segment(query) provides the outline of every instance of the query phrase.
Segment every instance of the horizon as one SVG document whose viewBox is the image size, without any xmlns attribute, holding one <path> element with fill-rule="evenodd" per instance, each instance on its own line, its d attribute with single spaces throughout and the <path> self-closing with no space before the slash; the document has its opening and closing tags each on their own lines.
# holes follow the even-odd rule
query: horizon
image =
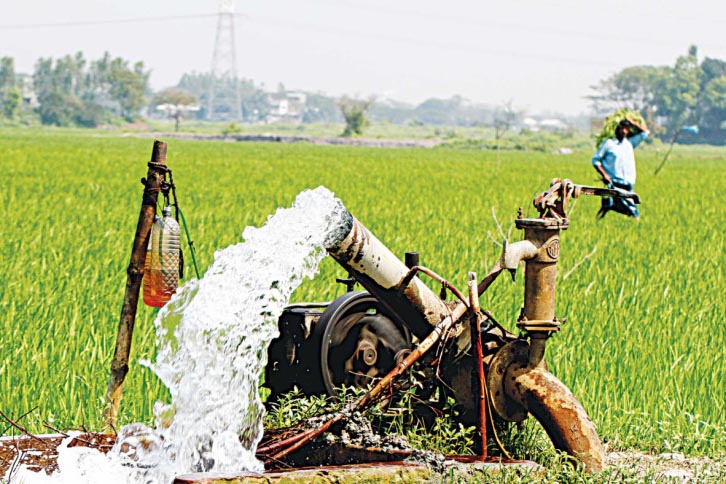
<svg viewBox="0 0 726 484">
<path fill-rule="evenodd" d="M 301 3 L 288 0 L 261 3 L 235 1 L 235 44 L 238 77 L 272 92 L 279 83 L 292 90 L 364 97 L 372 95 L 416 105 L 430 98 L 448 99 L 457 94 L 475 104 L 497 106 L 509 102 L 528 115 L 554 113 L 570 116 L 589 114 L 591 86 L 624 68 L 635 65 L 673 65 L 679 55 L 685 55 L 690 45 L 697 45 L 700 57 L 726 58 L 726 47 L 719 30 L 726 18 L 726 5 L 708 0 L 692 2 L 686 7 L 674 0 L 612 3 L 606 10 L 564 0 L 544 4 L 530 0 L 487 5 L 457 0 L 443 8 L 430 1 L 401 0 L 392 6 L 381 1 L 317 0 Z M 160 1 L 149 4 L 136 0 L 124 2 L 78 0 L 62 3 L 41 0 L 32 4 L 14 3 L 6 7 L 0 25 L 0 56 L 14 57 L 17 73 L 32 74 L 35 62 L 42 57 L 59 57 L 81 51 L 88 60 L 95 60 L 105 52 L 132 62 L 143 61 L 146 69 L 151 71 L 150 85 L 155 91 L 177 85 L 183 73 L 210 72 L 217 22 L 216 2 Z"/>
</svg>

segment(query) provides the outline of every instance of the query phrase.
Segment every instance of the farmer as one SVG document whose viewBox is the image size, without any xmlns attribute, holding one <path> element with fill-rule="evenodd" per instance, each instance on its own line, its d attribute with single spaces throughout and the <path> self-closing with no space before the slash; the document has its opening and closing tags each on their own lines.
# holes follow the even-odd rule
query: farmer
<svg viewBox="0 0 726 484">
<path fill-rule="evenodd" d="M 616 128 L 615 137 L 602 142 L 592 159 L 592 164 L 601 176 L 604 183 L 610 187 L 620 188 L 632 192 L 636 179 L 636 171 L 634 150 L 649 134 L 647 127 L 628 118 L 621 121 Z M 609 210 L 613 210 L 639 220 L 639 214 L 637 206 L 631 199 L 614 198 L 603 198 L 601 208 L 597 214 L 599 218 L 603 218 Z"/>
</svg>

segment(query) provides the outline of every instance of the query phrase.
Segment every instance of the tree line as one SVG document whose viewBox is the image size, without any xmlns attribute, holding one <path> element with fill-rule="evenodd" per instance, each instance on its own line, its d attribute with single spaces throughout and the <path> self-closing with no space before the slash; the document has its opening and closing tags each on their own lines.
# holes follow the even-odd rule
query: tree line
<svg viewBox="0 0 726 484">
<path fill-rule="evenodd" d="M 88 61 L 80 51 L 72 56 L 68 55 L 57 59 L 41 58 L 36 62 L 32 76 L 19 75 L 15 72 L 13 59 L 9 57 L 0 58 L 0 105 L 3 116 L 10 119 L 18 117 L 24 102 L 33 107 L 43 125 L 95 127 L 119 119 L 132 122 L 146 104 L 150 71 L 145 70 L 143 62 L 136 62 L 132 66 L 128 60 L 105 53 L 99 60 Z M 23 97 L 24 92 L 28 93 L 28 98 Z"/>
<path fill-rule="evenodd" d="M 81 52 L 56 59 L 43 57 L 36 62 L 32 76 L 15 73 L 13 58 L 0 57 L 0 118 L 15 119 L 30 106 L 43 124 L 63 126 L 72 125 L 92 127 L 121 120 L 130 122 L 138 117 L 147 105 L 153 113 L 159 104 L 195 104 L 195 109 L 184 114 L 207 120 L 211 79 L 208 73 L 185 73 L 173 89 L 153 94 L 149 88 L 149 73 L 141 62 L 133 63 L 107 53 L 99 59 L 88 61 Z M 605 115 L 624 107 L 640 111 L 658 136 L 671 140 L 723 144 L 726 139 L 726 61 L 707 57 L 699 60 L 697 47 L 692 46 L 685 55 L 678 57 L 673 66 L 657 66 L 645 65 L 627 67 L 593 86 L 594 93 L 589 97 L 596 114 Z M 415 106 L 391 100 L 377 101 L 366 106 L 366 116 L 375 121 L 456 126 L 495 126 L 502 113 L 498 107 L 471 103 L 458 95 L 447 99 L 431 98 Z M 248 79 L 228 80 L 221 82 L 217 79 L 217 103 L 221 103 L 222 92 L 237 89 L 240 94 L 242 122 L 263 122 L 269 110 L 268 90 Z M 320 93 L 308 93 L 302 118 L 303 123 L 340 123 L 344 121 L 339 99 Z M 178 121 L 183 113 L 177 109 L 172 116 Z M 224 106 L 218 105 L 212 108 L 218 113 Z M 277 91 L 286 91 L 281 84 Z M 34 93 L 28 100 L 25 93 Z"/>
<path fill-rule="evenodd" d="M 625 68 L 594 86 L 595 93 L 590 98 L 597 113 L 607 114 L 624 107 L 640 111 L 650 126 L 654 127 L 659 135 L 669 140 L 678 139 L 682 142 L 697 142 L 723 145 L 726 141 L 726 61 L 707 57 L 699 61 L 697 46 L 691 46 L 686 55 L 679 56 L 673 66 L 656 66 L 644 65 Z"/>
</svg>

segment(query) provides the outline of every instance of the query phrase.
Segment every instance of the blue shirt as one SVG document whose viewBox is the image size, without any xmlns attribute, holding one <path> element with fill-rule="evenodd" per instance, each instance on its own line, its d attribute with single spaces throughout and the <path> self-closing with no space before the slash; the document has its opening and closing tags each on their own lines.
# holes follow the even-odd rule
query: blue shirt
<svg viewBox="0 0 726 484">
<path fill-rule="evenodd" d="M 633 150 L 648 136 L 648 132 L 646 131 L 620 141 L 614 138 L 603 141 L 599 148 L 595 153 L 592 159 L 593 166 L 602 166 L 606 173 L 616 182 L 634 185 L 636 180 L 636 174 L 635 159 Z"/>
</svg>

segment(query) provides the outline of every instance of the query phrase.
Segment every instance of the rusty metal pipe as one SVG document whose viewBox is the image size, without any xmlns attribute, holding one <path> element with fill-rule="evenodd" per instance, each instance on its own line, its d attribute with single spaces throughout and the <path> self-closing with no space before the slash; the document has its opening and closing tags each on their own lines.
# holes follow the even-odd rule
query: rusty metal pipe
<svg viewBox="0 0 726 484">
<path fill-rule="evenodd" d="M 481 329 L 481 319 L 478 289 L 476 278 L 476 273 L 470 271 L 468 284 L 469 290 L 469 304 L 473 315 L 471 323 L 471 332 L 475 349 L 477 380 L 478 399 L 477 404 L 478 416 L 477 420 L 479 437 L 479 456 L 483 459 L 487 459 L 487 418 L 486 414 L 487 400 L 488 396 L 486 390 Z"/>
<path fill-rule="evenodd" d="M 407 279 L 413 276 L 418 272 L 422 272 L 441 284 L 446 289 L 450 290 L 462 303 L 467 304 L 466 300 L 462 292 L 448 281 L 433 271 L 423 266 L 418 266 L 418 265 L 411 268 L 408 276 L 407 274 Z M 477 302 L 478 305 L 478 299 Z"/>
<path fill-rule="evenodd" d="M 522 261 L 531 259 L 537 256 L 539 252 L 539 247 L 530 240 L 526 239 L 510 244 L 505 241 L 502 258 L 502 264 L 503 268 L 512 271 L 516 270 L 520 262 Z"/>
<path fill-rule="evenodd" d="M 505 391 L 519 403 L 540 422 L 557 449 L 564 451 L 581 461 L 588 472 L 599 472 L 603 470 L 605 453 L 593 423 L 582 406 L 569 389 L 558 379 L 542 367 L 534 368 L 517 368 L 515 364 L 507 373 L 505 380 Z"/>
<path fill-rule="evenodd" d="M 567 220 L 535 219 L 519 219 L 515 222 L 517 227 L 524 230 L 524 240 L 505 248 L 503 256 L 505 267 L 516 269 L 517 257 L 522 257 L 525 262 L 524 299 L 524 306 L 518 326 L 526 331 L 530 337 L 529 367 L 535 367 L 543 364 L 546 340 L 557 327 L 555 316 L 556 266 L 559 258 L 560 240 L 559 236 L 560 230 L 567 228 Z M 508 258 L 508 251 L 512 252 Z"/>
<path fill-rule="evenodd" d="M 328 253 L 352 275 L 366 290 L 377 298 L 399 321 L 410 329 L 422 341 L 434 328 L 453 312 L 459 313 L 459 318 L 466 312 L 466 305 L 458 302 L 454 309 L 450 309 L 440 298 L 417 277 L 407 278 L 410 270 L 364 226 L 347 212 L 346 223 L 351 228 L 335 240 L 330 241 L 327 247 Z"/>
</svg>

